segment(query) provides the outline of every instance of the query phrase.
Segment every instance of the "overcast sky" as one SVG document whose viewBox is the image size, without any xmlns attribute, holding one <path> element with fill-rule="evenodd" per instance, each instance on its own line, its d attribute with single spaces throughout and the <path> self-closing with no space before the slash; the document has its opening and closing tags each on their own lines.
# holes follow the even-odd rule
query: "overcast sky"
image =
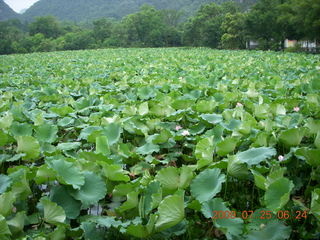
<svg viewBox="0 0 320 240">
<path fill-rule="evenodd" d="M 28 8 L 34 3 L 38 1 L 39 0 L 4 0 L 14 11 L 19 12 L 24 9 Z"/>
</svg>

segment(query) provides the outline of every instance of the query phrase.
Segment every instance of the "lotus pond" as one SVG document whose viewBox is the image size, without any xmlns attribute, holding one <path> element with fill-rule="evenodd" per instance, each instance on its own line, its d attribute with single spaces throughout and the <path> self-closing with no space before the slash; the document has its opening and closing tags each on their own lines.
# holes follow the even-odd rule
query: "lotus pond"
<svg viewBox="0 0 320 240">
<path fill-rule="evenodd" d="M 250 51 L 224 51 L 205 49 L 120 49 L 40 53 L 22 55 L 0 56 L 0 239 L 51 239 L 164 239 L 266 239 L 270 240 L 295 239 L 320 239 L 320 55 L 312 55 Z"/>
</svg>

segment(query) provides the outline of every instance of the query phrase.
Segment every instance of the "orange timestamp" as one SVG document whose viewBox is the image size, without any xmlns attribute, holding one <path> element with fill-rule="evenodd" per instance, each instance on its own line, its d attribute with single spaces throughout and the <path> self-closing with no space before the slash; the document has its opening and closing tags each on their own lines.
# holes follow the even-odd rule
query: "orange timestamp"
<svg viewBox="0 0 320 240">
<path fill-rule="evenodd" d="M 295 211 L 284 210 L 280 210 L 275 213 L 271 212 L 273 211 L 265 210 L 256 211 L 250 210 L 239 211 L 241 212 L 233 211 L 213 211 L 213 214 L 212 219 L 216 220 L 219 219 L 229 219 L 242 218 L 243 220 L 250 219 L 260 219 L 264 220 L 273 219 L 283 219 L 281 220 L 293 219 L 297 220 L 306 219 L 308 215 L 308 211 L 303 211 L 299 210 Z"/>
</svg>

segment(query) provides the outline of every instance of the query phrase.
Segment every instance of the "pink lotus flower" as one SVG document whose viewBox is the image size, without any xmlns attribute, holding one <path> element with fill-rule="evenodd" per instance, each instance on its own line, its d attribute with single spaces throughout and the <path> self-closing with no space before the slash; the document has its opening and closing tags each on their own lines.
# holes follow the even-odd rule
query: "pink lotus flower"
<svg viewBox="0 0 320 240">
<path fill-rule="evenodd" d="M 243 103 L 242 105 L 239 101 L 236 105 L 236 107 L 243 107 Z"/>
<path fill-rule="evenodd" d="M 184 130 L 182 133 L 183 136 L 187 136 L 190 135 L 189 131 L 188 130 Z"/>
<path fill-rule="evenodd" d="M 175 128 L 176 131 L 178 131 L 183 128 L 179 125 L 178 124 Z"/>
<path fill-rule="evenodd" d="M 284 161 L 284 156 L 280 155 L 279 154 L 278 159 L 280 162 Z"/>
<path fill-rule="evenodd" d="M 301 109 L 297 106 L 296 108 L 295 106 L 293 110 L 296 112 L 299 112 L 300 110 Z"/>
</svg>

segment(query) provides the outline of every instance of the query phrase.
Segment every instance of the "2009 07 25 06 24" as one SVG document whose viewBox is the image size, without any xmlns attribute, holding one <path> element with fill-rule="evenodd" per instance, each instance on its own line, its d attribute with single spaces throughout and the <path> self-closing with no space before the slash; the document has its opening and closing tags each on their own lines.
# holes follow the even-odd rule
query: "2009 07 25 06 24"
<svg viewBox="0 0 320 240">
<path fill-rule="evenodd" d="M 230 219 L 241 218 L 245 220 L 254 218 L 257 219 L 271 219 L 275 218 L 280 219 L 294 219 L 298 220 L 302 219 L 306 219 L 309 211 L 305 210 L 303 211 L 299 210 L 291 212 L 288 210 L 280 210 L 273 214 L 272 211 L 264 210 L 263 210 L 256 212 L 252 210 L 245 210 L 240 212 L 232 211 L 213 211 L 213 214 L 212 219 Z"/>
</svg>

